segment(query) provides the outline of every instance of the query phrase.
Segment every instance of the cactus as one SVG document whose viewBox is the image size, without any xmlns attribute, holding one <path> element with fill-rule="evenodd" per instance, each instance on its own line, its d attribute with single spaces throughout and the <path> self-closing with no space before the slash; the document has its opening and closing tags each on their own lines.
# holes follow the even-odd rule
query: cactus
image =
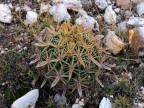
<svg viewBox="0 0 144 108">
<path fill-rule="evenodd" d="M 37 68 L 43 67 L 45 68 L 47 72 L 45 77 L 47 77 L 51 82 L 52 80 L 51 88 L 59 84 L 57 83 L 61 82 L 66 85 L 70 89 L 75 88 L 77 87 L 79 95 L 82 96 L 82 89 L 83 87 L 87 87 L 95 78 L 95 73 L 97 72 L 98 68 L 102 67 L 100 63 L 98 61 L 99 57 L 98 56 L 98 50 L 100 46 L 100 39 L 96 36 L 93 33 L 91 29 L 84 30 L 83 26 L 81 25 L 73 25 L 69 22 L 64 22 L 61 26 L 57 27 L 59 29 L 55 29 L 55 28 L 51 26 L 45 28 L 46 33 L 42 36 L 35 36 L 37 43 L 34 45 L 39 48 L 38 49 L 39 54 L 37 54 L 38 61 Z"/>
</svg>

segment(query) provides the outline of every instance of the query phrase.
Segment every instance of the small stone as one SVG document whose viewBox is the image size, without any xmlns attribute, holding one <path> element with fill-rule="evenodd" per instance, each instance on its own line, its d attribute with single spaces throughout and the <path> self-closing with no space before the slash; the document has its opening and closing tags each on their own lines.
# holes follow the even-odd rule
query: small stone
<svg viewBox="0 0 144 108">
<path fill-rule="evenodd" d="M 41 3 L 40 10 L 40 14 L 45 13 L 47 13 L 50 6 L 48 3 Z"/>
<path fill-rule="evenodd" d="M 77 25 L 79 25 L 83 24 L 85 30 L 89 28 L 94 29 L 95 25 L 96 26 L 95 30 L 99 31 L 99 25 L 96 20 L 92 17 L 87 15 L 88 14 L 85 14 L 76 19 L 76 21 L 75 21 Z"/>
<path fill-rule="evenodd" d="M 26 22 L 24 23 L 32 25 L 33 24 L 37 22 L 37 20 L 38 16 L 36 12 L 32 11 L 28 11 L 26 15 Z"/>
<path fill-rule="evenodd" d="M 12 4 L 13 3 L 9 3 L 8 5 L 10 9 L 13 9 L 14 8 Z"/>
<path fill-rule="evenodd" d="M 138 4 L 137 7 L 137 12 L 140 17 L 143 13 L 144 15 L 144 2 L 142 2 Z"/>
<path fill-rule="evenodd" d="M 103 10 L 107 7 L 109 7 L 107 6 L 112 3 L 111 2 L 110 0 L 95 0 L 95 4 L 102 10 Z"/>
<path fill-rule="evenodd" d="M 22 5 L 22 10 L 26 11 L 30 11 L 32 9 L 27 5 L 25 3 L 23 7 Z"/>
<path fill-rule="evenodd" d="M 121 6 L 122 8 L 127 9 L 131 6 L 131 4 L 130 0 L 116 0 L 116 4 L 117 6 Z"/>
<path fill-rule="evenodd" d="M 72 108 L 81 108 L 79 104 L 74 104 L 73 103 Z"/>
<path fill-rule="evenodd" d="M 55 103 L 56 101 L 58 105 L 65 105 L 67 100 L 68 99 L 64 96 L 62 96 L 62 95 L 57 93 L 54 97 Z"/>
<path fill-rule="evenodd" d="M 87 9 L 91 8 L 92 5 L 92 1 L 90 0 L 81 0 L 81 1 L 83 8 Z"/>
<path fill-rule="evenodd" d="M 84 106 L 84 102 L 83 101 L 79 101 L 79 104 L 82 108 Z"/>
<path fill-rule="evenodd" d="M 132 12 L 128 10 L 126 10 L 124 14 L 125 19 L 129 19 L 132 15 Z"/>
<path fill-rule="evenodd" d="M 114 9 L 115 12 L 118 13 L 120 12 L 120 8 L 118 8 Z"/>
<path fill-rule="evenodd" d="M 123 49 L 125 45 L 123 41 L 117 36 L 116 35 L 114 31 L 112 31 L 108 30 L 108 33 L 104 39 L 104 43 L 106 47 L 107 47 L 109 51 L 116 55 L 117 54 Z"/>
<path fill-rule="evenodd" d="M 104 97 L 103 98 L 100 103 L 99 108 L 112 108 L 112 105 L 109 99 Z"/>
<path fill-rule="evenodd" d="M 0 54 L 4 54 L 5 52 L 3 49 L 0 53 Z"/>
<path fill-rule="evenodd" d="M 4 23 L 11 23 L 12 19 L 11 11 L 8 5 L 4 4 L 0 4 L 0 21 Z"/>
<path fill-rule="evenodd" d="M 25 50 L 29 49 L 25 46 L 23 49 L 24 50 Z"/>
<path fill-rule="evenodd" d="M 126 31 L 127 29 L 126 23 L 127 25 L 126 21 L 122 21 L 124 22 L 118 23 L 118 30 L 121 31 Z"/>
<path fill-rule="evenodd" d="M 128 25 L 130 25 L 138 27 L 142 27 L 144 24 L 144 18 L 136 17 L 132 17 L 134 16 L 130 17 L 128 21 L 127 22 Z"/>
<path fill-rule="evenodd" d="M 21 8 L 19 6 L 15 8 L 16 13 L 17 12 L 21 11 Z"/>
<path fill-rule="evenodd" d="M 53 15 L 55 21 L 59 22 L 66 21 L 70 21 L 71 20 L 71 16 L 69 14 L 67 10 L 67 6 L 66 8 L 65 4 L 58 4 L 60 5 L 55 5 L 51 6 L 50 10 L 50 14 Z"/>
<path fill-rule="evenodd" d="M 112 6 L 113 5 L 111 5 L 107 7 L 105 11 L 104 18 L 105 22 L 109 24 L 115 24 L 116 22 L 117 16 L 115 12 L 113 11 Z"/>
<path fill-rule="evenodd" d="M 28 93 L 18 99 L 12 104 L 11 108 L 30 108 L 31 105 L 31 108 L 34 108 L 36 103 L 39 96 L 39 90 L 37 89 L 35 89 L 28 92 Z"/>
</svg>

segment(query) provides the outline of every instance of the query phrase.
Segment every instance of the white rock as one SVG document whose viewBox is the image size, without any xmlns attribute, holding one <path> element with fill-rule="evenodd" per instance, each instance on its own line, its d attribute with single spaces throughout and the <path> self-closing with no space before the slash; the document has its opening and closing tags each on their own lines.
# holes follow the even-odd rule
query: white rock
<svg viewBox="0 0 144 108">
<path fill-rule="evenodd" d="M 26 23 L 31 25 L 36 22 L 37 22 L 37 20 L 38 16 L 36 12 L 32 11 L 28 11 L 26 15 Z"/>
<path fill-rule="evenodd" d="M 120 12 L 120 8 L 118 8 L 114 9 L 115 12 L 118 13 Z"/>
<path fill-rule="evenodd" d="M 144 15 L 144 2 L 142 2 L 138 4 L 137 7 L 137 12 L 140 17 L 143 13 Z"/>
<path fill-rule="evenodd" d="M 15 6 L 15 11 L 17 12 L 21 11 L 21 9 L 18 5 L 16 8 Z"/>
<path fill-rule="evenodd" d="M 47 3 L 41 3 L 40 10 L 40 14 L 41 14 L 46 12 L 47 14 L 49 7 L 50 9 L 50 5 Z"/>
<path fill-rule="evenodd" d="M 140 37 L 143 41 L 144 39 L 144 27 L 137 27 L 138 32 L 139 30 Z"/>
<path fill-rule="evenodd" d="M 28 5 L 24 4 L 21 9 L 25 11 L 30 11 L 31 9 Z"/>
<path fill-rule="evenodd" d="M 82 108 L 84 106 L 84 102 L 83 101 L 79 101 L 79 104 Z"/>
<path fill-rule="evenodd" d="M 144 24 L 144 18 L 136 17 L 132 17 L 134 16 L 130 17 L 130 18 L 127 22 L 128 25 L 139 26 L 143 26 Z"/>
<path fill-rule="evenodd" d="M 112 105 L 109 99 L 104 97 L 103 98 L 100 103 L 99 108 L 112 108 Z"/>
<path fill-rule="evenodd" d="M 51 6 L 50 10 L 50 14 L 53 15 L 55 21 L 59 22 L 64 21 L 68 21 L 72 18 L 71 17 L 67 11 L 67 8 L 65 4 L 61 4 L 57 5 Z"/>
<path fill-rule="evenodd" d="M 107 6 L 112 3 L 111 2 L 110 0 L 95 0 L 95 4 L 102 10 L 103 10 L 107 7 L 109 7 Z"/>
<path fill-rule="evenodd" d="M 53 3 L 57 3 L 68 4 L 80 5 L 81 4 L 81 0 L 53 0 Z M 82 7 L 82 6 L 81 5 L 81 7 Z"/>
<path fill-rule="evenodd" d="M 142 103 L 134 103 L 135 107 L 138 108 L 144 108 L 144 104 Z"/>
<path fill-rule="evenodd" d="M 117 16 L 115 12 L 113 11 L 112 6 L 113 5 L 111 5 L 107 7 L 105 11 L 104 18 L 105 22 L 109 24 L 115 24 L 116 22 Z"/>
<path fill-rule="evenodd" d="M 57 93 L 54 97 L 55 103 L 56 101 L 58 105 L 65 105 L 67 100 L 65 96 L 62 97 L 61 95 Z"/>
<path fill-rule="evenodd" d="M 0 21 L 6 23 L 11 23 L 12 19 L 11 11 L 8 5 L 4 4 L 0 4 Z"/>
<path fill-rule="evenodd" d="M 18 99 L 12 104 L 11 108 L 29 108 L 31 105 L 31 108 L 34 108 L 37 100 L 39 96 L 39 90 L 37 89 L 35 89 L 28 92 L 28 93 Z"/>
<path fill-rule="evenodd" d="M 78 18 L 77 18 L 75 22 L 77 22 L 75 23 L 79 25 L 83 24 L 85 30 L 89 28 L 93 29 L 95 26 L 96 24 L 96 30 L 99 31 L 99 25 L 96 20 L 92 17 L 87 15 L 88 14 L 83 13 L 85 14 L 83 15 Z"/>
<path fill-rule="evenodd" d="M 9 3 L 8 5 L 10 9 L 13 9 L 14 8 L 12 4 L 13 3 Z"/>
<path fill-rule="evenodd" d="M 64 5 L 68 8 L 74 9 L 75 11 L 75 9 L 78 10 L 78 9 L 83 7 L 82 6 L 81 0 L 53 0 L 53 3 L 58 4 L 66 4 Z"/>
<path fill-rule="evenodd" d="M 121 31 L 126 31 L 127 30 L 126 23 L 127 25 L 126 21 L 122 21 L 124 22 L 118 23 L 118 30 Z"/>
<path fill-rule="evenodd" d="M 79 104 L 74 104 L 73 103 L 72 108 L 81 108 Z"/>
</svg>

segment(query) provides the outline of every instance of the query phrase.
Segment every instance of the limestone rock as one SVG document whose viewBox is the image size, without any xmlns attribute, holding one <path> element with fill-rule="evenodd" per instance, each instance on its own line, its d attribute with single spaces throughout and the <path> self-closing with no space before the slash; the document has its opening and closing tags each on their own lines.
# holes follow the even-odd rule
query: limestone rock
<svg viewBox="0 0 144 108">
<path fill-rule="evenodd" d="M 61 95 L 62 94 L 57 93 L 54 97 L 55 102 L 59 105 L 65 105 L 67 100 L 67 98 L 66 97 Z"/>
<path fill-rule="evenodd" d="M 8 5 L 4 4 L 0 4 L 0 21 L 4 23 L 11 23 L 12 19 L 11 11 Z"/>
<path fill-rule="evenodd" d="M 115 24 L 116 22 L 117 16 L 115 12 L 113 11 L 112 6 L 113 5 L 111 5 L 107 7 L 105 11 L 104 18 L 105 22 L 109 24 Z"/>
<path fill-rule="evenodd" d="M 134 16 L 130 17 L 128 21 L 127 22 L 128 25 L 136 26 L 140 27 L 141 25 L 141 28 L 144 24 L 144 18 L 136 17 L 132 17 Z"/>
<path fill-rule="evenodd" d="M 92 17 L 87 15 L 88 14 L 84 14 L 82 15 L 78 18 L 77 18 L 75 22 L 77 22 L 75 23 L 79 25 L 83 24 L 84 26 L 85 31 L 86 29 L 90 28 L 93 29 L 96 25 L 96 30 L 99 31 L 99 25 L 96 20 Z"/>
<path fill-rule="evenodd" d="M 37 22 L 37 20 L 38 16 L 36 12 L 32 11 L 28 11 L 26 15 L 26 18 L 25 23 L 28 24 L 32 25 L 33 24 Z"/>
<path fill-rule="evenodd" d="M 109 7 L 107 6 L 112 3 L 111 2 L 110 0 L 95 0 L 95 4 L 102 10 L 103 10 L 107 7 Z"/>
<path fill-rule="evenodd" d="M 39 90 L 37 89 L 35 89 L 28 92 L 28 93 L 18 99 L 12 104 L 11 108 L 30 108 L 28 107 L 33 108 L 34 108 L 37 100 L 39 96 Z"/>
<path fill-rule="evenodd" d="M 72 108 L 81 108 L 79 104 L 74 104 L 73 103 Z"/>
<path fill-rule="evenodd" d="M 40 14 L 45 13 L 47 13 L 49 8 L 50 8 L 50 5 L 47 3 L 41 3 L 40 8 Z"/>
<path fill-rule="evenodd" d="M 116 5 L 119 6 L 128 5 L 126 4 L 130 3 L 130 0 L 116 0 Z"/>
<path fill-rule="evenodd" d="M 127 29 L 126 23 L 127 25 L 126 21 L 122 21 L 124 22 L 118 23 L 118 30 L 121 31 L 126 31 Z"/>
<path fill-rule="evenodd" d="M 99 108 L 112 108 L 112 105 L 109 99 L 104 97 L 103 98 L 100 103 Z"/>
<path fill-rule="evenodd" d="M 74 9 L 75 10 L 79 10 L 77 9 L 82 8 L 81 0 L 53 0 L 53 3 L 56 4 L 63 4 L 68 8 Z"/>
<path fill-rule="evenodd" d="M 68 12 L 67 10 L 67 6 L 66 8 L 65 4 L 61 4 L 57 5 L 51 6 L 50 10 L 50 14 L 53 15 L 55 21 L 59 22 L 64 21 L 68 21 L 72 18 L 71 17 Z"/>
<path fill-rule="evenodd" d="M 116 35 L 114 31 L 112 31 L 108 30 L 108 33 L 104 39 L 104 44 L 108 50 L 112 53 L 116 55 L 117 54 L 121 51 L 124 47 L 125 46 L 123 41 Z"/>
<path fill-rule="evenodd" d="M 144 2 L 142 2 L 138 4 L 137 7 L 137 12 L 140 17 L 143 13 L 144 15 Z"/>
</svg>

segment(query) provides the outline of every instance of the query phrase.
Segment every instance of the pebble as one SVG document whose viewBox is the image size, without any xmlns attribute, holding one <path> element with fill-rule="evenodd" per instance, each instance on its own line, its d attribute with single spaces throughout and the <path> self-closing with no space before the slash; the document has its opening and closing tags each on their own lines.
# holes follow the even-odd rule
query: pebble
<svg viewBox="0 0 144 108">
<path fill-rule="evenodd" d="M 40 14 L 45 13 L 47 13 L 50 6 L 48 3 L 41 3 L 40 8 Z"/>
<path fill-rule="evenodd" d="M 131 11 L 127 10 L 124 12 L 124 15 L 125 19 L 129 19 L 131 17 L 133 13 Z"/>
<path fill-rule="evenodd" d="M 121 31 L 126 31 L 127 29 L 126 23 L 127 25 L 126 21 L 122 21 L 124 22 L 118 23 L 118 30 Z"/>
<path fill-rule="evenodd" d="M 138 27 L 142 27 L 144 24 L 144 18 L 136 17 L 132 16 L 132 18 L 131 16 L 127 22 L 128 25 L 130 25 Z"/>
<path fill-rule="evenodd" d="M 50 10 L 50 14 L 53 15 L 55 21 L 61 23 L 59 22 L 66 21 L 70 21 L 71 20 L 71 16 L 69 14 L 67 10 L 67 6 L 66 8 L 65 4 L 58 4 L 60 5 L 55 5 L 51 6 Z"/>
<path fill-rule="evenodd" d="M 95 0 L 95 4 L 102 10 L 106 9 L 106 6 L 107 8 L 110 3 L 111 5 L 111 1 L 109 0 Z"/>
<path fill-rule="evenodd" d="M 105 11 L 104 18 L 105 22 L 109 24 L 115 24 L 116 22 L 117 16 L 115 12 L 113 11 L 112 6 L 113 5 L 111 5 L 107 7 Z"/>
<path fill-rule="evenodd" d="M 84 26 L 84 28 L 85 30 L 89 28 L 93 29 L 95 26 L 96 24 L 96 26 L 95 30 L 99 31 L 99 25 L 96 20 L 92 17 L 86 14 L 83 15 L 78 18 L 77 18 L 75 22 L 77 22 L 75 23 L 79 25 L 83 24 Z"/>
<path fill-rule="evenodd" d="M 120 8 L 116 8 L 116 9 L 113 10 L 118 14 L 120 12 Z"/>
<path fill-rule="evenodd" d="M 29 107 L 34 108 L 39 96 L 39 90 L 37 89 L 35 89 L 28 92 L 28 93 L 18 99 L 12 104 L 11 108 L 31 108 Z"/>
<path fill-rule="evenodd" d="M 38 16 L 36 12 L 32 11 L 27 11 L 25 23 L 28 24 L 32 25 L 33 24 L 37 22 L 37 20 Z"/>
<path fill-rule="evenodd" d="M 108 30 L 108 33 L 104 39 L 104 43 L 107 48 L 108 48 L 110 52 L 116 55 L 117 54 L 123 49 L 125 45 L 123 41 L 116 35 L 114 31 Z"/>
<path fill-rule="evenodd" d="M 100 103 L 99 108 L 112 108 L 112 105 L 109 99 L 105 97 L 104 96 Z"/>
<path fill-rule="evenodd" d="M 59 105 L 65 105 L 67 100 L 67 99 L 64 95 L 62 98 L 62 95 L 58 93 L 54 96 L 54 98 L 55 102 Z"/>
<path fill-rule="evenodd" d="M 4 23 L 11 23 L 12 22 L 12 18 L 11 11 L 8 5 L 4 4 L 0 4 L 0 21 Z"/>
<path fill-rule="evenodd" d="M 143 13 L 144 15 L 144 2 L 142 2 L 138 4 L 137 7 L 137 12 L 140 17 Z"/>
</svg>

